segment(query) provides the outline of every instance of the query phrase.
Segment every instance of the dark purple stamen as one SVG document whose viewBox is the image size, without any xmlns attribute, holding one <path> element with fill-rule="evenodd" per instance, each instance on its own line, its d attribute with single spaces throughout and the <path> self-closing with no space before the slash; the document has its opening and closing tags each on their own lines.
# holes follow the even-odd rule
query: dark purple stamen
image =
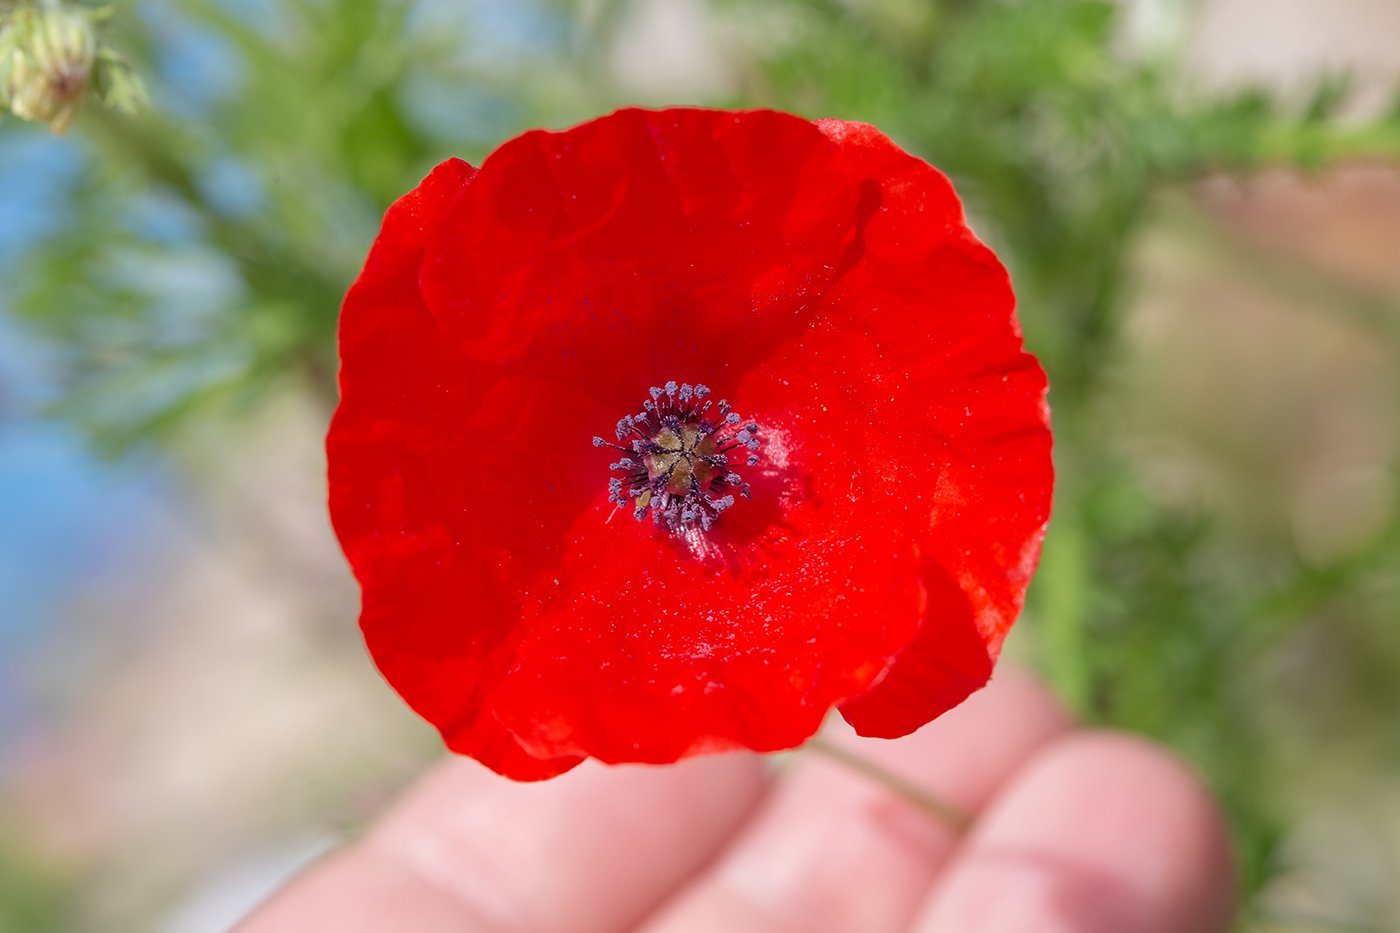
<svg viewBox="0 0 1400 933">
<path fill-rule="evenodd" d="M 640 414 L 622 417 L 616 425 L 616 444 L 594 436 L 593 446 L 607 446 L 633 456 L 623 456 L 609 467 L 624 474 L 609 479 L 609 500 L 622 508 L 631 501 L 634 517 L 641 522 L 649 509 L 657 526 L 674 534 L 709 530 L 724 511 L 735 504 L 733 493 L 715 494 L 728 487 L 746 499 L 751 499 L 749 485 L 728 467 L 730 451 L 747 450 L 746 464 L 753 467 L 759 460 L 758 424 L 752 423 L 736 428 L 742 420 L 725 399 L 716 406 L 705 400 L 712 390 L 703 385 L 679 384 L 671 380 L 662 387 L 652 387 Z M 718 419 L 708 416 L 713 406 L 718 409 Z"/>
</svg>

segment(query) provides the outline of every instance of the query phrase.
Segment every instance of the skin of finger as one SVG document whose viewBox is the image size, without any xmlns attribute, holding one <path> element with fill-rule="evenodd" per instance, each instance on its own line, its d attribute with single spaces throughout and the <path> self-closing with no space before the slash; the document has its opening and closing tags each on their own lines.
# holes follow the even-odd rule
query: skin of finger
<svg viewBox="0 0 1400 933">
<path fill-rule="evenodd" d="M 366 848 L 354 847 L 322 861 L 235 928 L 234 933 L 305 933 L 309 931 L 367 931 L 409 930 L 419 933 L 480 933 L 493 927 L 462 902 L 408 866 Z"/>
<path fill-rule="evenodd" d="M 1119 733 L 1093 732 L 1070 735 L 1046 748 L 987 811 L 914 927 L 915 933 L 1218 933 L 1228 928 L 1234 909 L 1233 861 L 1223 818 L 1202 783 L 1169 752 L 1145 740 Z"/>
<path fill-rule="evenodd" d="M 430 772 L 358 845 L 315 868 L 255 914 L 238 933 L 268 933 L 330 928 L 340 932 L 397 930 L 434 933 L 464 931 L 606 933 L 630 929 L 714 856 L 755 807 L 767 786 L 763 768 L 756 755 L 732 754 L 692 759 L 673 766 L 604 766 L 591 761 L 547 783 L 519 784 L 500 778 L 468 759 L 451 759 Z"/>
<path fill-rule="evenodd" d="M 956 843 L 948 828 L 871 779 L 811 753 L 802 753 L 747 829 L 712 870 L 644 927 L 645 933 L 685 933 L 720 930 L 730 933 L 771 933 L 775 931 L 897 933 L 907 928 Z M 898 740 L 862 739 L 838 725 L 827 736 L 972 812 L 1041 747 L 1069 728 L 1068 717 L 1046 690 L 1026 676 L 1009 670 L 963 705 L 911 736 Z"/>
</svg>

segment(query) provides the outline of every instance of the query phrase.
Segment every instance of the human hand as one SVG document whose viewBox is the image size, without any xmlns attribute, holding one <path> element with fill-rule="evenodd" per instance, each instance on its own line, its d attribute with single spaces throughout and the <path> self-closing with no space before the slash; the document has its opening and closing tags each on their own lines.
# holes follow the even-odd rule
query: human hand
<svg viewBox="0 0 1400 933">
<path fill-rule="evenodd" d="M 934 818 L 870 779 L 814 754 L 801 754 L 784 777 L 769 781 L 759 756 L 740 754 L 696 758 L 671 766 L 602 766 L 593 761 L 542 784 L 514 784 L 465 759 L 447 760 L 430 773 L 358 843 L 309 870 L 239 927 L 238 933 L 397 931 L 416 933 L 699 933 L 854 933 L 1216 933 L 1228 927 L 1233 905 L 1232 861 L 1221 819 L 1207 793 L 1173 757 L 1146 741 L 1119 733 L 1076 731 L 1044 689 L 1016 672 L 1002 672 L 990 687 L 914 735 L 893 741 L 857 738 L 847 730 L 829 729 L 827 737 L 976 815 L 976 823 L 962 840 Z"/>
</svg>

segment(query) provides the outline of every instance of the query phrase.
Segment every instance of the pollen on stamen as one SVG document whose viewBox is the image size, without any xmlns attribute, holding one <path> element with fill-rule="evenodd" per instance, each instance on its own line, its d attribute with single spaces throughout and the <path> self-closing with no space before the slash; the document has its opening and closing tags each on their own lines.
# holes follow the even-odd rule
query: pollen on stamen
<svg viewBox="0 0 1400 933">
<path fill-rule="evenodd" d="M 750 487 L 730 465 L 730 454 L 747 454 L 747 466 L 757 465 L 760 446 L 757 423 L 741 425 L 742 419 L 724 399 L 716 405 L 707 399 L 711 392 L 707 386 L 669 381 L 662 387 L 652 387 L 639 415 L 627 415 L 616 423 L 617 444 L 594 436 L 593 446 L 606 446 L 634 456 L 621 457 L 609 467 L 623 475 L 610 477 L 608 500 L 621 508 L 631 507 L 634 517 L 641 522 L 649 513 L 658 528 L 674 534 L 708 531 L 736 501 L 734 493 L 751 500 Z"/>
</svg>

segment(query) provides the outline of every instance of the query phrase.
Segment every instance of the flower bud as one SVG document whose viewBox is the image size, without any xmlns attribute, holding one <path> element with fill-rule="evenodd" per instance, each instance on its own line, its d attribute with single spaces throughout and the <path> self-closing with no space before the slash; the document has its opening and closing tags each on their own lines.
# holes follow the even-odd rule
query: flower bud
<svg viewBox="0 0 1400 933">
<path fill-rule="evenodd" d="M 8 41 L 0 44 L 9 60 L 0 67 L 0 77 L 7 71 L 5 94 L 11 110 L 21 118 L 46 122 L 55 133 L 64 133 L 80 109 L 99 53 L 90 13 L 68 8 L 55 3 L 46 3 L 41 7 L 20 8 L 6 29 Z"/>
</svg>

